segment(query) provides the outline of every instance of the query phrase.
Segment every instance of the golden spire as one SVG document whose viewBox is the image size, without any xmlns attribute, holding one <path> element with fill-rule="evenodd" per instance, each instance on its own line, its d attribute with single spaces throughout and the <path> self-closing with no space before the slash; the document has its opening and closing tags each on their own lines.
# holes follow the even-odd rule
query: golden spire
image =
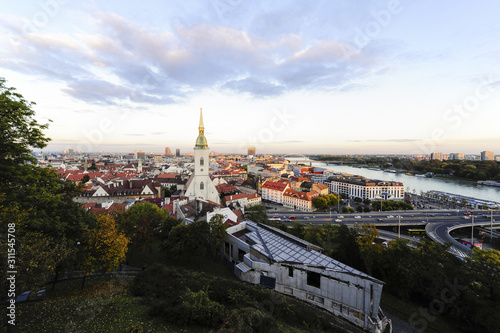
<svg viewBox="0 0 500 333">
<path fill-rule="evenodd" d="M 202 108 L 200 108 L 200 118 L 199 125 L 199 129 L 204 129 L 203 118 L 202 112 Z"/>
<path fill-rule="evenodd" d="M 208 149 L 208 144 L 206 139 L 204 135 L 204 126 L 203 121 L 202 108 L 200 108 L 200 114 L 199 131 L 199 135 L 196 141 L 195 149 Z"/>
</svg>

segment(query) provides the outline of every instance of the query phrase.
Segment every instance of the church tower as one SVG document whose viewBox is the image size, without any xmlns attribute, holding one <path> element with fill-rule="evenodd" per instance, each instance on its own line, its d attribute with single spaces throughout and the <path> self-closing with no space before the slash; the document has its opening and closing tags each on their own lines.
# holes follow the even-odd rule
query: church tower
<svg viewBox="0 0 500 333">
<path fill-rule="evenodd" d="M 194 151 L 195 166 L 194 171 L 187 183 L 187 189 L 185 195 L 191 199 L 196 198 L 201 198 L 205 200 L 209 200 L 214 202 L 220 204 L 220 199 L 217 191 L 209 175 L 209 149 L 206 137 L 204 135 L 204 128 L 202 110 L 200 107 L 199 135 L 196 140 Z"/>
</svg>

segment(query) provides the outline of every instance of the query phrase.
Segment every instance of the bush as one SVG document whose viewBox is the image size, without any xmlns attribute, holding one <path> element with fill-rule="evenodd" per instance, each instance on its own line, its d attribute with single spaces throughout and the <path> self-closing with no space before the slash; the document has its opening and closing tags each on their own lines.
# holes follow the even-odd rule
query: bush
<svg viewBox="0 0 500 333">
<path fill-rule="evenodd" d="M 355 212 L 354 208 L 350 207 L 343 207 L 342 209 L 342 213 L 353 213 Z"/>
<path fill-rule="evenodd" d="M 189 323 L 190 324 L 195 324 L 206 327 L 219 327 L 225 316 L 226 311 L 224 306 L 210 299 L 208 295 L 207 289 L 196 292 L 192 292 L 189 288 L 181 298 L 182 303 L 180 305 L 176 310 L 182 318 L 183 324 Z"/>
</svg>

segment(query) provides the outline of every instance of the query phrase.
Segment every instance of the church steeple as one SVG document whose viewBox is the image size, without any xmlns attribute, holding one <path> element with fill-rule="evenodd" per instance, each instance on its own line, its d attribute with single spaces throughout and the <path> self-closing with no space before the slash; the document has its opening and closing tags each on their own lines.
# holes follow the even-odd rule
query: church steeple
<svg viewBox="0 0 500 333">
<path fill-rule="evenodd" d="M 199 131 L 199 135 L 196 141 L 195 149 L 208 149 L 208 144 L 206 139 L 204 135 L 204 126 L 203 121 L 202 108 L 200 108 L 200 114 Z"/>
</svg>

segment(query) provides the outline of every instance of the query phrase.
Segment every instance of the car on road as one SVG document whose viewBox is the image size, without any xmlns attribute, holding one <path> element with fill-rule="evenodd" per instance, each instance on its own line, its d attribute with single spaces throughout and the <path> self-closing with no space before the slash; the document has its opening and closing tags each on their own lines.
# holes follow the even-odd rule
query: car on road
<svg viewBox="0 0 500 333">
<path fill-rule="evenodd" d="M 303 219 L 309 219 L 311 217 L 307 216 L 304 216 Z"/>
<path fill-rule="evenodd" d="M 467 215 L 462 217 L 464 218 L 462 219 L 470 219 L 471 217 Z"/>
<path fill-rule="evenodd" d="M 335 219 L 335 222 L 339 222 L 339 223 L 343 221 L 340 219 Z"/>
<path fill-rule="evenodd" d="M 361 218 L 362 217 L 358 215 L 356 216 L 353 217 L 357 219 Z"/>
<path fill-rule="evenodd" d="M 312 218 L 316 218 L 316 216 L 312 216 Z"/>
<path fill-rule="evenodd" d="M 472 215 L 472 212 L 468 211 L 470 212 L 466 212 L 463 214 L 469 216 Z"/>
<path fill-rule="evenodd" d="M 377 219 L 378 222 L 382 222 L 385 221 L 381 218 Z"/>
<path fill-rule="evenodd" d="M 344 216 L 340 215 L 336 217 L 340 219 L 344 218 Z"/>
<path fill-rule="evenodd" d="M 393 215 L 389 215 L 389 216 L 386 217 L 388 218 L 394 218 L 394 216 Z"/>
<path fill-rule="evenodd" d="M 289 219 L 296 219 L 296 216 L 290 216 Z"/>
</svg>

